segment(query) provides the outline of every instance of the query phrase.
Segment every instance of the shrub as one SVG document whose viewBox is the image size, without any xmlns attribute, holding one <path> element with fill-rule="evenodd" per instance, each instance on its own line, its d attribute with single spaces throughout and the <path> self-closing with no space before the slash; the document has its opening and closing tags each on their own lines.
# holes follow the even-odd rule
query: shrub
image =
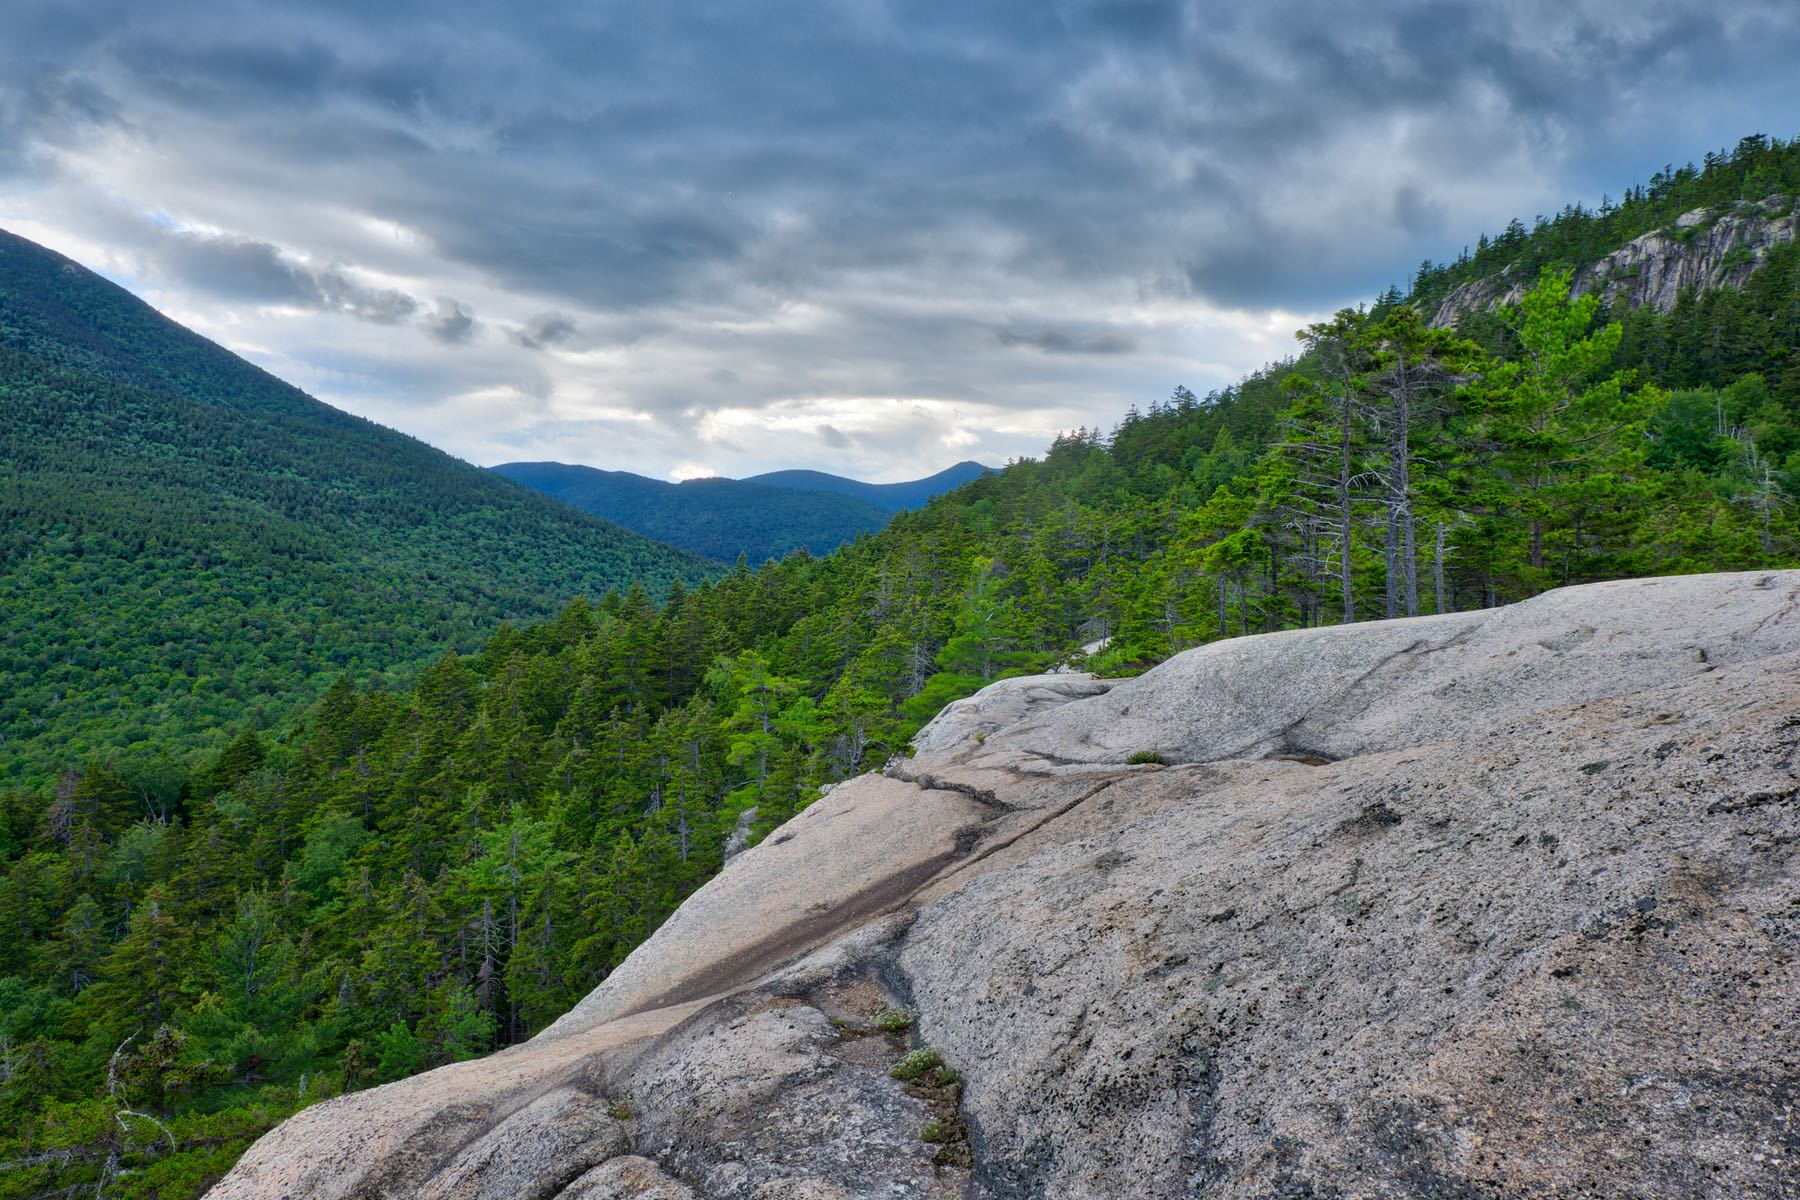
<svg viewBox="0 0 1800 1200">
<path fill-rule="evenodd" d="M 1129 755 L 1126 760 L 1127 764 L 1134 765 L 1151 764 L 1162 765 L 1166 764 L 1166 760 L 1161 753 L 1153 750 L 1140 750 Z"/>
<path fill-rule="evenodd" d="M 911 1008 L 896 1007 L 877 1013 L 872 1019 L 872 1024 L 878 1029 L 890 1033 L 903 1031 L 911 1026 L 918 1016 Z"/>
<path fill-rule="evenodd" d="M 906 1082 L 912 1082 L 941 1066 L 942 1060 L 938 1051 L 927 1046 L 910 1052 L 893 1065 L 890 1071 L 891 1077 Z"/>
</svg>

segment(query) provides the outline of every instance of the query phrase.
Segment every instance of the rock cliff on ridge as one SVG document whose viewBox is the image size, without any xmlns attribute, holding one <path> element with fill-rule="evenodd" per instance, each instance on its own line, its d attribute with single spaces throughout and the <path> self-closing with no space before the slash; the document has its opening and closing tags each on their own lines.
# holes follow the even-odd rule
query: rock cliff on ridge
<svg viewBox="0 0 1800 1200">
<path fill-rule="evenodd" d="M 1117 685 L 1067 674 L 1006 681 L 947 709 L 887 773 L 849 780 L 726 867 L 594 993 L 539 1037 L 504 1053 L 313 1106 L 263 1138 L 212 1194 L 218 1197 L 918 1197 L 1789 1196 L 1800 1170 L 1800 571 L 1634 581 L 1565 589 L 1507 609 L 1235 639 L 1194 650 Z"/>
<path fill-rule="evenodd" d="M 1574 273 L 1572 295 L 1598 294 L 1604 303 L 1615 308 L 1650 305 L 1667 314 L 1685 289 L 1703 292 L 1721 286 L 1742 288 L 1752 273 L 1766 262 L 1774 248 L 1794 240 L 1800 225 L 1792 197 L 1774 194 L 1764 200 L 1693 210 L 1680 216 L 1672 227 L 1646 233 Z M 1460 314 L 1518 302 L 1536 278 L 1510 267 L 1496 275 L 1462 284 L 1442 299 L 1431 314 L 1432 326 L 1452 326 Z"/>
</svg>

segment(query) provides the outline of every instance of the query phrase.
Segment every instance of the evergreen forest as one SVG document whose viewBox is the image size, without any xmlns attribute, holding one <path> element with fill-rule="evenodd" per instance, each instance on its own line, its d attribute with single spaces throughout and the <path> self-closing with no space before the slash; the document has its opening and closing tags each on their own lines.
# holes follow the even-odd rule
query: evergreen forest
<svg viewBox="0 0 1800 1200">
<path fill-rule="evenodd" d="M 326 406 L 169 320 L 124 290 L 36 244 L 0 231 L 0 665 L 0 784 L 49 776 L 58 764 L 102 754 L 145 777 L 178 774 L 189 752 L 227 743 L 233 724 L 269 728 L 319 696 L 339 672 L 399 681 L 444 647 L 474 650 L 505 619 L 550 617 L 571 596 L 641 581 L 659 593 L 675 577 L 694 583 L 718 573 L 715 565 L 564 507 L 413 439 Z"/>
<path fill-rule="evenodd" d="M 332 610 L 336 678 L 292 720 L 272 720 L 243 695 L 229 736 L 148 758 L 115 754 L 104 737 L 29 747 L 42 759 L 0 794 L 0 1196 L 194 1197 L 270 1125 L 304 1105 L 526 1039 L 586 994 L 721 864 L 734 832 L 757 840 L 835 781 L 883 766 L 941 706 L 998 678 L 1071 662 L 1103 674 L 1137 673 L 1182 650 L 1247 633 L 1500 605 L 1570 582 L 1800 563 L 1800 245 L 1780 246 L 1742 290 L 1685 296 L 1671 311 L 1612 311 L 1569 292 L 1573 270 L 1692 207 L 1800 193 L 1800 142 L 1749 139 L 1698 167 L 1667 171 L 1601 214 L 1575 211 L 1484 243 L 1480 253 L 1299 332 L 1293 357 L 1203 397 L 1181 387 L 1103 430 L 1078 430 L 821 558 L 805 553 L 712 574 L 661 562 L 616 587 L 584 589 L 574 567 L 533 590 L 578 596 L 548 619 L 507 622 L 478 644 L 404 607 Z M 1437 329 L 1426 318 L 1448 286 L 1511 267 L 1536 280 L 1521 303 Z M 140 525 L 58 493 L 8 511 L 71 511 L 56 562 L 76 580 L 88 546 Z M 69 353 L 21 350 L 8 332 L 7 409 L 99 369 Z M 4 599 L 10 646 L 37 608 L 77 611 L 81 584 L 18 573 Z M 100 456 L 113 412 L 167 396 L 107 372 L 106 392 L 78 405 Z M 250 578 L 264 538 L 315 536 L 296 511 L 292 525 L 221 526 Z M 184 462 L 278 483 L 250 445 Z M 198 574 L 219 533 L 193 526 L 167 569 Z M 396 516 L 381 521 L 403 545 L 457 537 L 455 522 L 415 527 Z M 163 638 L 222 647 L 248 627 L 214 615 L 206 629 Z M 117 505 L 155 512 L 148 481 L 121 476 Z M 391 585 L 420 571 L 416 546 Z M 430 644 L 428 665 L 394 674 Z"/>
</svg>

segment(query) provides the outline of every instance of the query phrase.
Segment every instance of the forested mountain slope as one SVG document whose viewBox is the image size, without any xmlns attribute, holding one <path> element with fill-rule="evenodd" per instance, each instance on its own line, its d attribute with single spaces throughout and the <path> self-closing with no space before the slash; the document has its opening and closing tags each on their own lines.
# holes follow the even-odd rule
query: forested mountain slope
<svg viewBox="0 0 1800 1200">
<path fill-rule="evenodd" d="M 326 406 L 163 317 L 124 290 L 26 240 L 0 232 L 0 691 L 0 780 L 33 775 L 104 752 L 152 753 L 178 763 L 194 744 L 222 744 L 221 726 L 290 713 L 346 670 L 361 676 L 400 670 L 447 646 L 475 647 L 503 620 L 545 616 L 575 597 L 641 581 L 658 592 L 672 579 L 702 580 L 714 569 L 687 555 L 557 505 L 412 439 Z"/>
<path fill-rule="evenodd" d="M 677 484 L 624 472 L 550 462 L 500 464 L 492 470 L 534 490 L 649 537 L 724 563 L 735 562 L 740 556 L 755 564 L 801 550 L 824 555 L 858 536 L 885 527 L 892 511 L 846 495 L 796 490 L 725 478 L 690 479 Z"/>
<path fill-rule="evenodd" d="M 519 1041 L 590 992 L 691 892 L 716 873 L 735 829 L 760 837 L 834 783 L 887 763 L 942 706 L 994 679 L 1067 661 L 1084 642 L 1112 638 L 1095 670 L 1129 674 L 1198 644 L 1250 633 L 1479 608 L 1590 580 L 1794 564 L 1800 548 L 1800 378 L 1752 370 L 1787 333 L 1800 267 L 1773 254 L 1737 294 L 1750 358 L 1697 332 L 1710 292 L 1654 327 L 1608 319 L 1593 296 L 1570 300 L 1570 270 L 1540 276 L 1518 306 L 1487 312 L 1460 337 L 1396 295 L 1303 331 L 1299 356 L 1207 397 L 1186 391 L 976 480 L 824 558 L 797 555 L 655 599 L 640 588 L 573 605 L 553 621 L 500 632 L 474 654 L 445 654 L 408 688 L 344 680 L 294 725 L 245 734 L 199 770 L 169 782 L 97 755 L 49 786 L 12 789 L 0 828 L 0 1032 L 10 1055 L 0 1108 L 0 1158 L 24 1162 L 0 1196 L 88 1185 L 122 1162 L 109 1195 L 192 1195 L 270 1122 L 301 1104 Z M 120 1114 L 122 1106 L 157 1116 L 169 1132 Z"/>
<path fill-rule="evenodd" d="M 1574 295 L 1597 294 L 1606 308 L 1620 312 L 1647 306 L 1666 316 L 1690 297 L 1724 288 L 1742 291 L 1754 274 L 1796 237 L 1800 224 L 1790 195 L 1777 193 L 1759 201 L 1750 200 L 1694 209 L 1677 217 L 1670 227 L 1640 235 L 1623 246 L 1577 268 L 1571 289 Z M 1518 302 L 1533 281 L 1520 266 L 1510 267 L 1495 275 L 1475 279 L 1454 288 L 1438 302 L 1430 320 L 1434 326 L 1452 326 L 1466 313 L 1475 313 Z"/>
<path fill-rule="evenodd" d="M 1670 165 L 1593 210 L 1574 204 L 1529 226 L 1517 219 L 1494 238 L 1484 234 L 1452 263 L 1422 263 L 1406 298 L 1437 325 L 1451 325 L 1502 354 L 1513 346 L 1498 308 L 1519 299 L 1546 266 L 1571 269 L 1575 295 L 1595 294 L 1603 300 L 1602 313 L 1627 325 L 1618 364 L 1640 368 L 1646 377 L 1669 386 L 1727 386 L 1753 373 L 1782 397 L 1800 396 L 1800 216 L 1800 141 L 1752 135 L 1728 150 L 1707 153 L 1702 164 Z M 1385 300 L 1399 302 L 1401 292 L 1393 288 Z"/>
<path fill-rule="evenodd" d="M 1587 267 L 1644 235 L 1661 230 L 1692 229 L 1680 220 L 1687 213 L 1775 201 L 1770 208 L 1780 212 L 1779 200 L 1800 194 L 1800 138 L 1787 140 L 1756 134 L 1741 139 L 1735 147 L 1706 153 L 1701 164 L 1666 165 L 1643 182 L 1622 188 L 1616 200 L 1609 192 L 1596 210 L 1572 202 L 1550 217 L 1539 214 L 1530 225 L 1516 217 L 1499 235 L 1480 234 L 1472 251 L 1467 245 L 1453 262 L 1422 262 L 1410 288 L 1410 300 L 1429 313 L 1455 289 L 1511 273 L 1529 280 L 1544 266 Z"/>
<path fill-rule="evenodd" d="M 810 470 L 780 471 L 742 480 L 712 478 L 670 483 L 624 472 L 550 462 L 498 464 L 493 470 L 531 488 L 600 517 L 669 544 L 729 564 L 741 556 L 754 565 L 799 549 L 823 555 L 860 535 L 882 528 L 894 513 L 916 507 L 989 471 L 978 463 L 964 462 L 924 479 L 880 485 Z"/>
</svg>

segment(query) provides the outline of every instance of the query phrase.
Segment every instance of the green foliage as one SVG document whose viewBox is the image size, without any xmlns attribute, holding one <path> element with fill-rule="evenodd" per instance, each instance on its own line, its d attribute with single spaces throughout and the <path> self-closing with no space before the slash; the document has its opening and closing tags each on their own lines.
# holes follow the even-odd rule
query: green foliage
<svg viewBox="0 0 1800 1200">
<path fill-rule="evenodd" d="M 374 1038 L 378 1078 L 384 1082 L 416 1074 L 426 1064 L 426 1048 L 405 1022 L 396 1021 L 386 1030 L 376 1034 Z"/>
<path fill-rule="evenodd" d="M 138 476 L 114 495 L 129 524 L 166 530 L 131 552 L 157 596 L 190 590 L 213 671 L 276 656 L 266 693 L 226 690 L 161 724 L 95 710 L 92 726 L 47 724 L 7 749 L 23 767 L 0 797 L 0 1160 L 34 1164 L 0 1176 L 0 1196 L 94 1189 L 112 1169 L 107 1194 L 196 1196 L 260 1130 L 306 1103 L 511 1044 L 542 1028 L 595 986 L 719 868 L 740 820 L 759 838 L 831 784 L 882 765 L 943 705 L 995 679 L 1077 661 L 1099 671 L 1138 671 L 1192 645 L 1247 633 L 1502 603 L 1556 584 L 1654 573 L 1792 565 L 1800 548 L 1793 498 L 1800 453 L 1800 366 L 1769 365 L 1782 338 L 1792 354 L 1796 263 L 1774 256 L 1730 303 L 1703 298 L 1667 317 L 1610 320 L 1554 270 L 1485 330 L 1432 331 L 1398 294 L 1302 332 L 1303 354 L 1202 399 L 1183 389 L 1103 433 L 1082 429 L 821 559 L 802 554 L 654 592 L 635 583 L 478 639 L 472 613 L 513 611 L 477 588 L 446 627 L 447 540 L 464 521 L 483 556 L 504 560 L 465 509 L 445 528 L 396 519 L 393 546 L 409 591 L 308 592 L 277 614 L 255 606 L 297 584 L 262 555 L 319 506 L 318 564 L 360 561 L 351 512 L 406 500 L 337 502 L 303 487 L 290 524 L 239 525 L 245 570 L 209 576 L 200 544 L 132 507 L 159 485 Z M 56 534 L 0 559 L 0 579 L 17 581 L 0 648 L 28 693 L 72 651 L 40 654 L 55 628 L 81 651 L 90 609 L 57 598 L 67 579 L 87 579 L 84 604 L 131 595 L 112 543 Z M 46 342 L 5 310 L 8 344 L 65 348 L 54 369 L 41 354 L 0 386 L 53 369 L 104 373 L 123 405 L 174 403 L 118 380 L 122 373 L 190 386 L 206 355 L 146 363 L 105 357 L 119 340 Z M 121 701 L 142 708 L 132 654 L 198 654 L 141 607 L 133 620 L 69 660 L 103 673 L 117 651 Z M 263 460 L 248 446 L 236 488 L 275 487 L 298 459 Z M 212 461 L 151 421 L 171 470 Z M 927 1049 L 896 1065 L 939 1087 L 955 1076 Z M 230 413 L 280 409 L 287 392 L 248 391 Z M 1719 341 L 1688 337 L 1701 313 L 1725 313 Z M 218 608 L 227 576 L 262 588 Z M 20 511 L 43 515 L 77 503 L 72 490 Z M 200 755 L 193 730 L 228 717 Z"/>
<path fill-rule="evenodd" d="M 1586 266 L 1643 234 L 1660 231 L 1684 241 L 1699 235 L 1702 225 L 1676 228 L 1677 218 L 1695 209 L 1778 201 L 1769 211 L 1773 215 L 1790 208 L 1793 196 L 1800 195 L 1800 139 L 1783 140 L 1758 134 L 1742 138 L 1735 147 L 1707 154 L 1702 164 L 1669 165 L 1652 175 L 1647 184 L 1630 186 L 1617 203 L 1606 197 L 1596 210 L 1570 204 L 1552 217 L 1538 216 L 1531 228 L 1516 219 L 1497 237 L 1481 236 L 1472 254 L 1468 249 L 1452 264 L 1423 264 L 1407 300 L 1428 314 L 1458 286 L 1509 272 L 1517 279 L 1535 279 L 1543 269 Z"/>
<path fill-rule="evenodd" d="M 1628 389 L 1629 373 L 1611 368 L 1624 329 L 1616 323 L 1594 328 L 1598 299 L 1592 296 L 1570 301 L 1571 273 L 1546 271 L 1539 285 L 1506 314 L 1523 350 L 1520 358 L 1489 369 L 1477 401 L 1483 435 L 1491 449 L 1491 479 L 1484 506 L 1524 532 L 1524 562 L 1493 562 L 1489 569 L 1505 572 L 1514 585 L 1531 592 L 1572 574 L 1583 578 L 1612 572 L 1605 565 L 1580 561 L 1629 540 L 1619 525 L 1650 495 L 1653 480 L 1644 460 L 1644 430 L 1650 414 L 1667 402 L 1654 388 Z"/>
<path fill-rule="evenodd" d="M 910 1052 L 897 1061 L 890 1069 L 890 1076 L 906 1083 L 925 1079 L 929 1073 L 934 1073 L 942 1064 L 941 1054 L 933 1048 L 923 1047 Z"/>
<path fill-rule="evenodd" d="M 1161 765 L 1166 764 L 1166 758 L 1159 752 L 1151 750 L 1142 750 L 1131 753 L 1126 759 L 1126 763 L 1132 765 Z"/>
<path fill-rule="evenodd" d="M 182 767 L 193 748 L 220 749 L 234 726 L 266 726 L 318 696 L 340 672 L 405 678 L 420 660 L 449 646 L 472 649 L 503 620 L 545 617 L 573 595 L 600 593 L 638 578 L 653 588 L 706 578 L 717 568 L 578 513 L 390 430 L 329 408 L 169 321 L 110 283 L 25 240 L 0 232 L 0 610 L 0 785 L 92 756 L 112 756 L 139 781 Z"/>
<path fill-rule="evenodd" d="M 902 1007 L 883 1010 L 871 1018 L 871 1024 L 878 1030 L 891 1033 L 903 1031 L 911 1027 L 917 1018 L 916 1012 L 909 1008 Z"/>
</svg>

